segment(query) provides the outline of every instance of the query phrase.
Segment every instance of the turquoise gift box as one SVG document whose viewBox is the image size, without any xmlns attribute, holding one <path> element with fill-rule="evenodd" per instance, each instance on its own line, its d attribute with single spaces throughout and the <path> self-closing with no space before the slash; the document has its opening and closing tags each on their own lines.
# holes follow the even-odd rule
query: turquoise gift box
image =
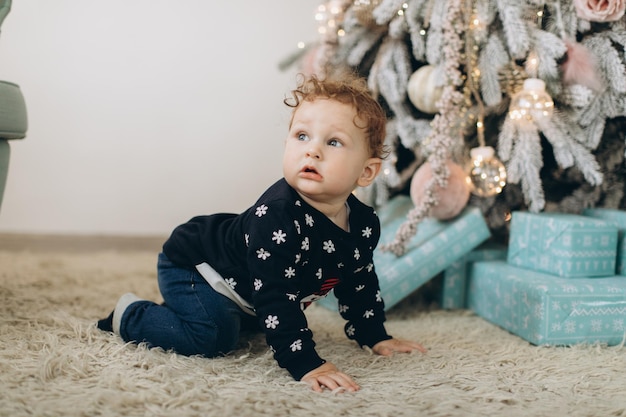
<svg viewBox="0 0 626 417">
<path fill-rule="evenodd" d="M 617 248 L 617 228 L 604 221 L 579 215 L 559 213 L 544 213 L 512 212 L 507 260 L 512 265 L 565 277 L 615 276 L 615 268 Z"/>
<path fill-rule="evenodd" d="M 399 257 L 389 252 L 384 252 L 377 248 L 374 252 L 374 264 L 378 275 L 381 292 L 386 311 L 408 296 L 455 261 L 459 259 L 490 237 L 490 232 L 480 210 L 474 207 L 467 207 L 461 214 L 452 220 L 442 221 L 428 218 L 419 223 L 415 236 L 408 242 L 405 254 Z M 390 242 L 394 239 L 397 231 L 414 205 L 409 196 L 399 195 L 390 200 L 388 204 L 377 211 L 381 222 L 381 236 L 379 245 Z M 331 293 L 317 303 L 333 311 L 338 309 L 336 297 Z"/>
<path fill-rule="evenodd" d="M 483 318 L 536 345 L 570 345 L 580 343 L 604 343 L 608 345 L 618 345 L 624 340 L 626 329 L 626 279 L 622 276 L 594 278 L 565 278 L 513 266 L 503 261 L 475 262 L 472 267 L 468 291 L 468 304 L 470 309 Z"/>
<path fill-rule="evenodd" d="M 462 309 L 467 307 L 466 293 L 470 269 L 473 262 L 493 260 L 505 260 L 507 256 L 507 249 L 504 245 L 488 241 L 482 244 L 474 250 L 470 252 L 451 264 L 443 273 L 443 282 L 440 297 L 440 304 L 443 309 Z"/>
<path fill-rule="evenodd" d="M 606 209 L 599 208 L 595 209 L 588 209 L 583 212 L 583 215 L 598 218 L 614 225 L 618 228 L 618 241 L 617 248 L 616 273 L 620 275 L 626 275 L 626 212 L 624 211 L 613 209 Z"/>
</svg>

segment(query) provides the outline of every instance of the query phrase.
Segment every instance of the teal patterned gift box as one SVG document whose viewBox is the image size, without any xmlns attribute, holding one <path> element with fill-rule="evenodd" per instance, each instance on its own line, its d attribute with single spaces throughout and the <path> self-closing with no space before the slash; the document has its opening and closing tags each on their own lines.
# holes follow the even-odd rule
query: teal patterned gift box
<svg viewBox="0 0 626 417">
<path fill-rule="evenodd" d="M 626 275 L 626 212 L 624 211 L 613 209 L 604 209 L 599 208 L 595 209 L 588 209 L 583 212 L 584 215 L 601 219 L 616 226 L 618 229 L 618 243 L 617 248 L 616 271 L 618 275 Z"/>
<path fill-rule="evenodd" d="M 617 228 L 605 221 L 578 215 L 559 213 L 543 213 L 513 212 L 511 222 L 508 255 L 507 259 L 510 264 L 521 267 L 565 277 L 615 276 L 615 269 L 617 242 Z"/>
<path fill-rule="evenodd" d="M 474 250 L 465 255 L 460 259 L 452 263 L 449 267 L 445 269 L 443 276 L 443 283 L 441 291 L 440 300 L 441 307 L 445 309 L 462 309 L 467 307 L 466 292 L 470 269 L 473 262 L 493 260 L 505 260 L 507 256 L 507 251 L 506 246 L 492 242 L 486 242 Z"/>
<path fill-rule="evenodd" d="M 603 343 L 609 345 L 619 345 L 624 339 L 626 328 L 626 279 L 622 276 L 595 278 L 564 278 L 513 266 L 503 261 L 475 262 L 472 267 L 468 291 L 468 304 L 470 309 L 483 318 L 536 345 L 570 345 L 580 343 Z"/>
<path fill-rule="evenodd" d="M 374 253 L 374 261 L 386 310 L 391 308 L 438 274 L 455 261 L 459 259 L 490 237 L 490 232 L 480 210 L 474 207 L 468 207 L 457 217 L 448 221 L 439 221 L 432 219 L 426 219 L 419 223 L 416 235 L 408 242 L 405 254 L 399 257 L 391 253 L 381 251 L 377 248 Z M 408 213 L 414 206 L 409 196 L 400 195 L 395 197 L 386 205 L 380 209 L 378 214 L 381 221 L 381 233 L 380 243 L 387 243 L 393 240 L 398 229 L 405 220 Z M 318 301 L 319 305 L 337 311 L 337 301 L 332 293 L 327 297 Z"/>
</svg>

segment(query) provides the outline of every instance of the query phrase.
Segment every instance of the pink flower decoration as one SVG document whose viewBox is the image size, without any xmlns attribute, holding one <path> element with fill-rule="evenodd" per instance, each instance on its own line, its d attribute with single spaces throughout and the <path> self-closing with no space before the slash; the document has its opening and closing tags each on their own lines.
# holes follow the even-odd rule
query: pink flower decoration
<svg viewBox="0 0 626 417">
<path fill-rule="evenodd" d="M 615 21 L 619 19 L 624 15 L 626 4 L 626 0 L 574 0 L 574 5 L 576 9 L 578 17 L 589 21 L 602 22 Z"/>
</svg>

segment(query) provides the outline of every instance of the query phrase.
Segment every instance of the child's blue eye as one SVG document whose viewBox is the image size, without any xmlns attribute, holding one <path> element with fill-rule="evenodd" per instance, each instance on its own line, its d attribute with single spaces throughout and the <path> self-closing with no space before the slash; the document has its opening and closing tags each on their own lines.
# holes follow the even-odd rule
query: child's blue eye
<svg viewBox="0 0 626 417">
<path fill-rule="evenodd" d="M 304 141 L 308 140 L 308 136 L 304 133 L 299 133 L 297 137 L 299 141 Z"/>
<path fill-rule="evenodd" d="M 328 141 L 328 145 L 334 147 L 340 147 L 342 146 L 341 142 L 340 142 L 336 139 L 332 139 Z"/>
</svg>

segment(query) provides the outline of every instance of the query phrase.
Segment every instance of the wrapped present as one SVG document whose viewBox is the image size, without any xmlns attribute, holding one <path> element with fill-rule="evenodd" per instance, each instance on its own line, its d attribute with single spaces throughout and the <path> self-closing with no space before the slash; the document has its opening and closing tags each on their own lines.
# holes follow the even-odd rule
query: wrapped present
<svg viewBox="0 0 626 417">
<path fill-rule="evenodd" d="M 446 222 L 428 218 L 419 223 L 417 232 L 407 244 L 405 254 L 399 257 L 389 252 L 383 252 L 377 248 L 374 253 L 374 261 L 379 280 L 381 292 L 387 310 L 395 305 L 445 269 L 452 263 L 459 259 L 490 237 L 490 232 L 480 210 L 474 207 L 467 207 L 459 216 Z M 414 206 L 409 196 L 400 195 L 395 197 L 378 212 L 381 222 L 381 244 L 392 241 L 401 224 L 406 220 L 406 215 Z M 321 305 L 332 310 L 337 310 L 337 301 L 332 293 L 317 302 Z"/>
<path fill-rule="evenodd" d="M 618 239 L 616 265 L 616 273 L 620 275 L 626 275 L 626 211 L 624 211 L 613 209 L 603 209 L 599 208 L 597 209 L 588 209 L 583 212 L 583 215 L 589 216 L 601 219 L 615 225 L 618 229 Z"/>
<path fill-rule="evenodd" d="M 577 277 L 610 276 L 615 275 L 615 268 L 617 244 L 617 228 L 604 221 L 584 216 L 560 213 L 543 213 L 513 212 L 511 222 L 509 244 L 507 259 L 509 264 L 565 277 Z"/>
<path fill-rule="evenodd" d="M 483 318 L 536 345 L 570 345 L 580 343 L 603 343 L 614 346 L 624 340 L 626 329 L 626 279 L 621 276 L 594 278 L 565 278 L 513 266 L 503 261 L 487 261 L 472 264 L 468 290 L 468 304 L 470 309 Z"/>
<path fill-rule="evenodd" d="M 443 273 L 443 282 L 440 297 L 440 304 L 443 309 L 461 309 L 467 307 L 466 298 L 466 290 L 468 281 L 469 271 L 472 263 L 477 261 L 500 260 L 505 260 L 507 256 L 507 250 L 505 245 L 499 244 L 489 240 L 451 264 Z"/>
</svg>

